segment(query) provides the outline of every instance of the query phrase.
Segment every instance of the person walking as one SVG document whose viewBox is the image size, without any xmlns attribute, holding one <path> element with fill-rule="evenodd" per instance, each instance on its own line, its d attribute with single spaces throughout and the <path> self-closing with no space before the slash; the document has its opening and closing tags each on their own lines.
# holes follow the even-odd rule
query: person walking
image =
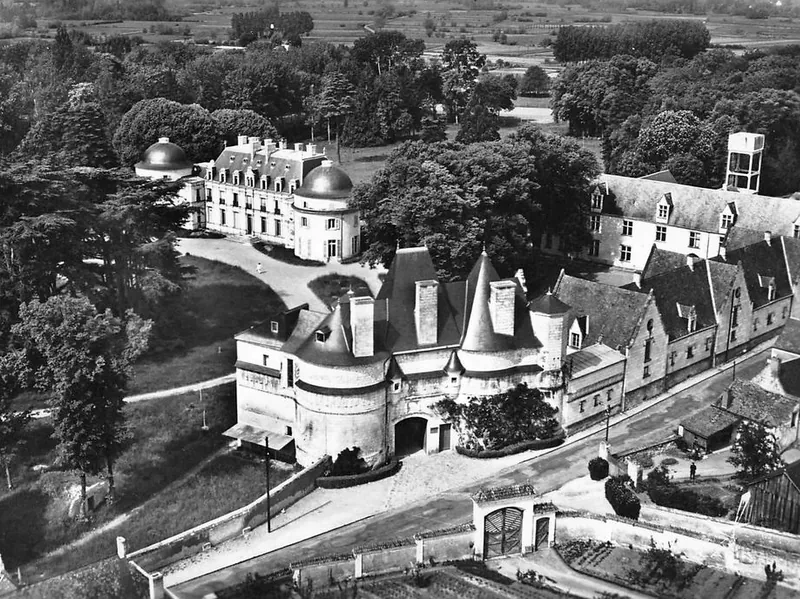
<svg viewBox="0 0 800 599">
<path fill-rule="evenodd" d="M 696 478 L 696 472 L 697 468 L 695 462 L 693 461 L 690 466 L 690 480 L 695 480 Z"/>
<path fill-rule="evenodd" d="M 258 261 L 256 269 L 258 274 L 262 274 L 263 271 L 262 264 L 263 263 L 259 262 Z"/>
</svg>

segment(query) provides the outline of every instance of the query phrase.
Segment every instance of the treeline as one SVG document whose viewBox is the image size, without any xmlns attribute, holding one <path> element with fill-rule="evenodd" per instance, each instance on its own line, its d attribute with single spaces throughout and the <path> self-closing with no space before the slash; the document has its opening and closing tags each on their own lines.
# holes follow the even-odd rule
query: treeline
<svg viewBox="0 0 800 599">
<path fill-rule="evenodd" d="M 128 0 L 121 2 L 114 0 L 43 0 L 37 4 L 37 16 L 65 19 L 108 20 L 139 20 L 148 21 L 171 20 L 177 17 L 165 7 L 165 0 Z"/>
<path fill-rule="evenodd" d="M 277 5 L 260 11 L 233 14 L 231 20 L 231 37 L 244 46 L 261 38 L 279 36 L 281 41 L 285 41 L 294 46 L 301 46 L 301 36 L 309 33 L 314 27 L 313 19 L 307 11 L 297 11 L 285 13 L 280 13 Z"/>
<path fill-rule="evenodd" d="M 554 57 L 560 62 L 571 63 L 595 59 L 609 59 L 615 56 L 625 54 L 657 61 L 669 56 L 689 59 L 708 48 L 710 41 L 710 35 L 704 24 L 698 21 L 676 20 L 655 20 L 648 22 L 625 23 L 617 25 L 584 27 L 578 26 L 561 27 L 553 44 Z"/>
<path fill-rule="evenodd" d="M 739 15 L 754 19 L 765 18 L 772 16 L 792 17 L 800 15 L 800 8 L 792 3 L 751 2 L 747 0 L 581 0 L 577 2 L 570 0 L 560 0 L 557 4 L 564 6 L 578 4 L 593 11 L 610 13 L 615 12 L 624 12 L 628 10 L 641 10 L 673 14 L 690 14 L 694 15 L 717 14 Z"/>
<path fill-rule="evenodd" d="M 752 51 L 739 56 L 728 50 L 714 49 L 698 54 L 692 60 L 659 63 L 627 55 L 617 56 L 608 61 L 594 60 L 567 67 L 553 85 L 551 104 L 556 120 L 569 123 L 570 134 L 602 136 L 606 172 L 636 177 L 667 168 L 682 183 L 719 188 L 724 182 L 728 132 L 742 130 L 766 135 L 766 146 L 762 166 L 761 193 L 777 196 L 800 191 L 800 45 L 790 47 Z"/>
</svg>

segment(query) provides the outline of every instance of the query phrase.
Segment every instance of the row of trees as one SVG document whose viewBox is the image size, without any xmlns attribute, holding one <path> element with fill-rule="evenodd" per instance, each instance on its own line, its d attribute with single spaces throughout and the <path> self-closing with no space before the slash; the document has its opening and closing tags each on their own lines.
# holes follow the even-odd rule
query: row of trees
<svg viewBox="0 0 800 599">
<path fill-rule="evenodd" d="M 766 135 L 761 192 L 770 195 L 783 195 L 800 189 L 800 146 L 797 141 L 800 125 L 800 66 L 797 46 L 767 52 L 757 51 L 738 56 L 727 50 L 713 49 L 700 54 L 691 60 L 657 64 L 649 60 L 626 55 L 617 56 L 607 61 L 593 60 L 567 67 L 553 86 L 552 103 L 554 118 L 569 123 L 570 134 L 603 136 L 606 172 L 637 177 L 668 167 L 681 183 L 713 187 L 722 186 L 728 133 L 739 129 Z"/>
<path fill-rule="evenodd" d="M 309 33 L 313 30 L 314 24 L 311 15 L 304 11 L 296 11 L 282 14 L 276 4 L 268 8 L 258 11 L 234 14 L 231 19 L 231 35 L 240 45 L 245 46 L 261 38 L 267 38 L 274 43 L 285 41 L 294 46 L 301 46 L 301 36 Z"/>
<path fill-rule="evenodd" d="M 595 59 L 609 59 L 615 56 L 625 54 L 657 61 L 668 56 L 689 59 L 709 48 L 710 35 L 703 22 L 688 20 L 661 20 L 644 22 L 634 22 L 603 26 L 571 26 L 559 28 L 557 35 L 552 47 L 555 59 L 561 62 L 569 63 Z"/>
</svg>

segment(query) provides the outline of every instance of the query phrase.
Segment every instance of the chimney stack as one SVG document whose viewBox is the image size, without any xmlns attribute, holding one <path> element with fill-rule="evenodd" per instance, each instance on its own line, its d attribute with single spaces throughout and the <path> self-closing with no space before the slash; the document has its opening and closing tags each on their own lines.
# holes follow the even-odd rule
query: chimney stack
<svg viewBox="0 0 800 599">
<path fill-rule="evenodd" d="M 248 136 L 244 135 L 238 135 L 237 140 L 237 145 L 240 146 L 247 145 L 248 143 Z"/>
<path fill-rule="evenodd" d="M 727 258 L 727 251 L 726 247 L 721 245 L 719 249 L 719 257 L 726 261 Z"/>
<path fill-rule="evenodd" d="M 368 357 L 374 355 L 374 299 L 368 296 L 364 297 L 350 297 L 350 324 L 352 332 L 353 344 L 352 348 L 354 357 Z"/>
<path fill-rule="evenodd" d="M 526 280 L 523 269 L 521 268 L 515 272 L 515 278 L 518 280 L 523 291 L 527 296 L 528 288 L 527 290 Z"/>
<path fill-rule="evenodd" d="M 634 272 L 632 276 L 632 281 L 637 287 L 637 288 L 641 289 L 641 273 L 637 272 Z"/>
<path fill-rule="evenodd" d="M 694 272 L 694 268 L 695 258 L 693 255 L 689 254 L 686 259 L 686 263 L 690 270 Z"/>
<path fill-rule="evenodd" d="M 764 241 L 768 244 L 766 245 L 771 246 L 771 242 L 772 240 L 770 231 L 765 231 L 764 234 Z"/>
<path fill-rule="evenodd" d="M 504 280 L 502 281 L 495 281 L 490 283 L 490 313 L 495 333 L 505 335 L 514 335 L 515 305 L 515 300 L 516 284 L 510 280 Z"/>
<path fill-rule="evenodd" d="M 307 147 L 307 153 L 310 155 L 316 155 L 317 151 L 317 147 L 316 144 L 308 144 Z"/>
<path fill-rule="evenodd" d="M 303 151 L 303 143 L 301 142 L 297 142 L 294 144 L 294 148 L 295 152 L 299 152 L 302 153 Z"/>
<path fill-rule="evenodd" d="M 161 143 L 169 143 L 169 137 L 159 137 L 158 142 Z"/>
<path fill-rule="evenodd" d="M 768 363 L 770 376 L 777 380 L 779 376 L 782 360 L 777 356 L 773 355 L 768 358 Z"/>
<path fill-rule="evenodd" d="M 267 156 L 276 150 L 276 146 L 275 142 L 271 139 L 268 138 L 264 140 L 264 146 Z"/>
<path fill-rule="evenodd" d="M 416 281 L 415 306 L 415 319 L 417 338 L 419 345 L 431 345 L 437 343 L 438 333 L 438 281 L 433 280 Z"/>
<path fill-rule="evenodd" d="M 287 148 L 287 143 L 285 139 L 281 139 L 279 142 L 279 149 L 282 150 L 286 150 Z"/>
</svg>

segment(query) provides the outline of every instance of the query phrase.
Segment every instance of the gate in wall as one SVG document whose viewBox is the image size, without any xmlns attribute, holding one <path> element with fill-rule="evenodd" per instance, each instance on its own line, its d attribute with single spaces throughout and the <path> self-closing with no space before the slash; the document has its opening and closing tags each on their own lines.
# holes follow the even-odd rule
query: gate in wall
<svg viewBox="0 0 800 599">
<path fill-rule="evenodd" d="M 486 516 L 484 520 L 484 556 L 487 558 L 518 553 L 522 553 L 522 519 L 523 513 L 521 509 L 511 507 L 498 510 Z"/>
</svg>

